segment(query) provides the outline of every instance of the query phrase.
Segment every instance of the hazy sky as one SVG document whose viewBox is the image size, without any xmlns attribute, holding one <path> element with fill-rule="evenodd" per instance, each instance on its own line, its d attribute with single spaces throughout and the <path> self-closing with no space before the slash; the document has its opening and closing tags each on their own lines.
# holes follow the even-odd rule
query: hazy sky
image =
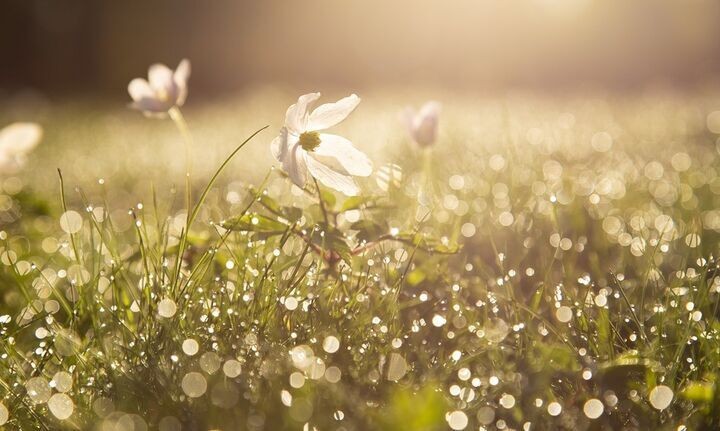
<svg viewBox="0 0 720 431">
<path fill-rule="evenodd" d="M 32 87 L 50 94 L 114 94 L 132 77 L 143 74 L 150 62 L 159 61 L 175 64 L 185 55 L 193 61 L 193 86 L 209 94 L 223 94 L 257 84 L 281 85 L 303 89 L 323 87 L 376 87 L 402 85 L 427 85 L 455 90 L 489 92 L 512 88 L 548 90 L 591 86 L 609 89 L 639 88 L 658 81 L 669 84 L 689 85 L 720 77 L 720 2 L 713 0 L 351 0 L 241 1 L 125 0 L 4 0 L 0 23 L 0 91 Z"/>
</svg>

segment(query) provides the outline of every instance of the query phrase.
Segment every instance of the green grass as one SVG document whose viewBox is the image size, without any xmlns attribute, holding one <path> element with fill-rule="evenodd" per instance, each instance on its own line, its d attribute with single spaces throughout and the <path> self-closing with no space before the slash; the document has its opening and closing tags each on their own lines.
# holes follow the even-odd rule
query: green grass
<svg viewBox="0 0 720 431">
<path fill-rule="evenodd" d="M 176 430 L 233 429 L 386 430 L 489 429 L 717 429 L 720 425 L 720 392 L 715 389 L 718 375 L 720 280 L 716 263 L 720 225 L 720 164 L 715 137 L 704 126 L 710 99 L 651 96 L 621 101 L 554 101 L 535 99 L 446 103 L 440 142 L 425 154 L 407 142 L 395 120 L 395 105 L 368 97 L 341 132 L 376 159 L 376 170 L 387 160 L 402 166 L 403 178 L 384 191 L 372 177 L 362 182 L 363 196 L 350 199 L 311 184 L 302 192 L 271 164 L 267 149 L 285 109 L 260 109 L 254 124 L 235 128 L 227 105 L 187 113 L 195 152 L 221 140 L 224 156 L 199 157 L 193 173 L 189 232 L 182 171 L 182 140 L 170 123 L 112 114 L 112 123 L 128 121 L 128 136 L 149 136 L 135 147 L 114 148 L 100 139 L 110 126 L 101 120 L 85 134 L 95 139 L 70 139 L 73 128 L 87 127 L 78 120 L 48 122 L 48 137 L 21 176 L 5 187 L 0 278 L 0 399 L 9 412 L 8 429 Z M 266 122 L 266 112 L 273 112 L 271 129 L 262 131 L 212 176 L 236 146 Z M 133 160 L 133 154 L 153 154 L 154 127 L 166 136 L 156 158 Z M 666 396 L 668 387 L 673 401 L 661 410 L 653 407 Z M 64 187 L 52 167 L 62 168 Z M 253 115 L 240 111 L 247 124 Z M 210 132 L 220 122 L 226 129 Z"/>
</svg>

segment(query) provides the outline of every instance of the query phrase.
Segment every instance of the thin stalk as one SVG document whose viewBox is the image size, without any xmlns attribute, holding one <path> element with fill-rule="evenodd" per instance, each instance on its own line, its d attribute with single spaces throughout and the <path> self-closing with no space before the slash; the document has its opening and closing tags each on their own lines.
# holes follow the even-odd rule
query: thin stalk
<svg viewBox="0 0 720 431">
<path fill-rule="evenodd" d="M 317 195 L 320 207 L 322 212 L 326 227 L 326 229 L 329 228 L 329 221 L 327 211 L 325 207 L 323 198 L 322 197 L 321 190 L 319 184 L 315 178 L 313 176 L 313 180 L 315 184 L 317 192 Z"/>
<path fill-rule="evenodd" d="M 190 132 L 186 121 L 179 107 L 175 106 L 169 110 L 169 114 L 183 138 L 185 150 L 185 165 L 186 171 L 185 175 L 186 189 L 186 207 L 188 211 L 188 218 L 189 216 L 191 201 L 191 193 L 190 182 L 192 167 L 192 148 L 194 145 L 192 136 Z"/>
<path fill-rule="evenodd" d="M 189 231 L 199 212 L 209 192 L 217 180 L 218 177 L 233 158 L 249 141 L 262 131 L 270 126 L 264 126 L 254 132 L 248 137 L 227 157 L 216 171 L 202 192 L 196 204 L 192 208 L 188 203 L 188 217 L 186 221 L 186 225 L 180 238 L 177 260 L 173 282 L 173 288 L 175 289 L 179 279 L 182 262 L 182 258 L 187 242 Z"/>
</svg>

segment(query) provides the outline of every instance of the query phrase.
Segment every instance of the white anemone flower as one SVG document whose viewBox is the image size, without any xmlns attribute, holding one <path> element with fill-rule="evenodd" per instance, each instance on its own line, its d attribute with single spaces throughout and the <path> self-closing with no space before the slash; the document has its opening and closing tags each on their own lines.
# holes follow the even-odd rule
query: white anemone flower
<svg viewBox="0 0 720 431">
<path fill-rule="evenodd" d="M 183 106 L 187 96 L 187 83 L 190 73 L 190 63 L 188 59 L 182 59 L 175 72 L 163 64 L 156 63 L 150 66 L 148 74 L 148 80 L 141 78 L 135 78 L 128 84 L 128 91 L 133 100 L 131 107 L 140 110 L 147 116 L 164 117 L 168 111 L 175 107 Z"/>
<path fill-rule="evenodd" d="M 41 139 L 43 132 L 41 126 L 35 123 L 23 122 L 18 122 L 9 125 L 0 130 L 0 174 L 6 174 L 15 172 L 24 166 L 26 159 L 28 153 L 37 146 Z"/>
<path fill-rule="evenodd" d="M 353 94 L 336 102 L 321 105 L 309 113 L 309 106 L 320 97 L 320 93 L 311 93 L 300 96 L 296 104 L 289 107 L 286 113 L 285 124 L 280 131 L 280 135 L 272 141 L 271 150 L 276 159 L 281 162 L 284 170 L 295 184 L 301 188 L 305 186 L 308 173 L 322 184 L 350 196 L 358 195 L 360 190 L 352 176 L 368 177 L 372 172 L 372 163 L 366 155 L 355 148 L 349 140 L 340 136 L 320 132 L 341 122 L 356 108 L 360 101 L 359 97 Z"/>
<path fill-rule="evenodd" d="M 439 118 L 441 106 L 438 102 L 430 101 L 424 104 L 417 113 L 413 108 L 409 107 L 404 111 L 402 116 L 412 139 L 420 148 L 425 148 L 433 145 L 437 139 Z"/>
</svg>

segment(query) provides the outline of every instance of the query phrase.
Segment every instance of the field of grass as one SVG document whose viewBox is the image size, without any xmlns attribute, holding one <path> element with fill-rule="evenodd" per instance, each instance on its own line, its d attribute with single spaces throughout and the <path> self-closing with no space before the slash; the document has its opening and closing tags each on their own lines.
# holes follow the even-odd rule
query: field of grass
<svg viewBox="0 0 720 431">
<path fill-rule="evenodd" d="M 8 429 L 177 430 L 647 430 L 720 430 L 720 393 L 717 389 L 720 353 L 720 276 L 715 258 L 720 252 L 720 158 L 718 142 L 720 97 L 662 93 L 620 98 L 548 98 L 517 96 L 493 99 L 432 95 L 443 103 L 438 142 L 423 150 L 412 143 L 397 115 L 407 104 L 423 102 L 403 92 L 364 94 L 358 109 L 332 132 L 348 138 L 374 161 L 374 174 L 358 180 L 362 193 L 351 198 L 309 181 L 304 190 L 293 185 L 269 151 L 295 94 L 263 89 L 240 98 L 184 110 L 191 137 L 184 136 L 171 120 L 150 119 L 122 106 L 11 100 L 0 114 L 0 125 L 19 120 L 38 121 L 46 133 L 21 172 L 0 179 L 0 426 Z M 192 152 L 189 201 L 185 181 L 184 140 Z"/>
</svg>

